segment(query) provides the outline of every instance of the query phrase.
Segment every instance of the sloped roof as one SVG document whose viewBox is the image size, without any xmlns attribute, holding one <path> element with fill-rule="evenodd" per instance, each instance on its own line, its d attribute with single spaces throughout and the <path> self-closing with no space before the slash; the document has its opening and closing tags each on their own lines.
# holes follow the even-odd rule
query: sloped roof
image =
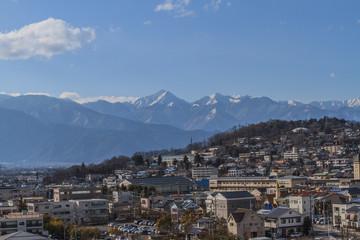
<svg viewBox="0 0 360 240">
<path fill-rule="evenodd" d="M 186 178 L 181 176 L 177 176 L 173 177 L 168 177 L 148 178 L 129 179 L 125 180 L 128 181 L 133 184 L 141 185 L 154 186 L 162 186 L 181 185 L 194 185 L 194 182 L 193 182 Z"/>
<path fill-rule="evenodd" d="M 254 196 L 250 193 L 247 191 L 237 191 L 235 192 L 221 192 L 220 194 L 224 196 L 224 197 L 228 199 L 235 198 L 247 198 L 251 197 L 254 198 Z"/>
<path fill-rule="evenodd" d="M 230 214 L 233 216 L 233 217 L 236 223 L 240 223 L 252 210 L 249 209 L 239 208 L 237 210 Z"/>
<path fill-rule="evenodd" d="M 350 207 L 350 208 L 345 211 L 347 212 L 357 212 L 355 213 L 360 212 L 360 206 L 354 206 Z"/>
<path fill-rule="evenodd" d="M 43 240 L 48 239 L 48 238 L 38 235 L 27 232 L 22 231 L 18 231 L 20 232 L 17 232 L 1 236 L 0 235 L 0 240 Z"/>
<path fill-rule="evenodd" d="M 273 209 L 271 213 L 266 216 L 266 218 L 278 218 L 282 216 L 288 212 L 289 210 L 293 212 L 294 213 L 294 217 L 298 216 L 300 217 L 301 215 L 296 211 L 292 209 L 285 207 L 287 208 L 283 207 L 278 207 L 274 209 Z"/>
</svg>

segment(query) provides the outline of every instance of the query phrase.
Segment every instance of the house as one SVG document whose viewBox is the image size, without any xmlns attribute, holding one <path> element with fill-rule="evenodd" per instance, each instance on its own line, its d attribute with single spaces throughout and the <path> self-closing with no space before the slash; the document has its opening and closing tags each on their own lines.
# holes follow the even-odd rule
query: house
<svg viewBox="0 0 360 240">
<path fill-rule="evenodd" d="M 191 200 L 186 200 L 182 202 L 173 202 L 170 206 L 171 215 L 173 222 L 178 222 L 182 215 L 184 211 L 192 211 L 196 212 L 198 208 L 198 205 L 194 202 Z"/>
<path fill-rule="evenodd" d="M 358 224 L 357 218 L 355 218 L 356 213 L 360 207 L 360 204 L 352 203 L 342 203 L 338 204 L 333 204 L 332 207 L 333 216 L 332 214 L 333 222 L 333 226 L 339 228 L 349 226 L 349 227 Z"/>
<path fill-rule="evenodd" d="M 270 230 L 271 236 L 279 237 L 279 236 L 283 237 L 287 237 L 288 236 L 293 232 L 302 232 L 303 230 L 303 216 L 298 212 L 292 209 L 287 207 L 282 206 L 276 208 L 272 210 L 272 212 L 265 217 L 265 228 L 269 228 Z"/>
<path fill-rule="evenodd" d="M 264 221 L 257 213 L 250 209 L 240 208 L 230 214 L 227 223 L 228 231 L 236 236 L 241 240 L 246 239 L 258 237 L 264 237 L 265 235 Z"/>
<path fill-rule="evenodd" d="M 224 192 L 212 194 L 209 194 L 206 200 L 205 199 L 206 204 L 206 208 L 208 212 L 214 213 L 218 218 L 223 219 L 228 219 L 229 214 L 239 208 L 251 209 L 255 209 L 255 203 L 256 201 L 253 195 L 246 191 L 239 191 L 237 192 Z"/>
</svg>

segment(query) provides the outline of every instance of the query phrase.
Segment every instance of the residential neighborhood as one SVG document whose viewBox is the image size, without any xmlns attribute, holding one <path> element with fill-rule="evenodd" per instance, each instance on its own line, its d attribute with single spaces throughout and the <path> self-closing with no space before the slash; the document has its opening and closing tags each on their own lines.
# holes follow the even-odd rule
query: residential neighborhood
<svg viewBox="0 0 360 240">
<path fill-rule="evenodd" d="M 150 159 L 148 154 L 136 154 L 125 163 L 121 161 L 122 168 L 95 171 L 96 166 L 79 165 L 65 170 L 54 170 L 44 169 L 37 171 L 16 170 L 2 171 L 0 193 L 1 235 L 11 234 L 23 231 L 56 239 L 75 239 L 81 236 L 86 239 L 207 239 L 227 236 L 231 239 L 338 239 L 345 237 L 357 239 L 360 222 L 360 180 L 359 141 L 360 128 L 342 127 L 345 123 L 336 119 L 325 119 L 328 123 L 326 133 L 303 127 L 285 131 L 281 128 L 281 134 L 249 137 L 238 137 L 226 144 L 199 149 L 191 149 L 188 153 L 173 155 L 155 155 Z M 248 127 L 238 129 L 242 132 L 247 135 Z M 323 119 L 310 124 L 322 125 Z M 258 131 L 262 131 L 263 126 L 257 125 Z M 268 121 L 267 125 L 275 124 Z"/>
</svg>

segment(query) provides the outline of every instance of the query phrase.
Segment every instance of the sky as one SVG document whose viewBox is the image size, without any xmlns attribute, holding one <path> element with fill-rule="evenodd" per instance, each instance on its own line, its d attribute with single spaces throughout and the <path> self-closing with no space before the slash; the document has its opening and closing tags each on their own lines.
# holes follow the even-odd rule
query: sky
<svg viewBox="0 0 360 240">
<path fill-rule="evenodd" d="M 304 102 L 316 100 L 340 100 L 360 97 L 360 1 L 326 0 L 184 0 L 39 0 L 0 0 L 0 92 L 10 94 L 34 93 L 82 99 L 109 99 L 119 101 L 152 94 L 162 89 L 167 89 L 177 96 L 188 101 L 193 101 L 216 92 L 225 95 L 267 96 L 275 100 L 287 100 L 292 99 Z"/>
</svg>

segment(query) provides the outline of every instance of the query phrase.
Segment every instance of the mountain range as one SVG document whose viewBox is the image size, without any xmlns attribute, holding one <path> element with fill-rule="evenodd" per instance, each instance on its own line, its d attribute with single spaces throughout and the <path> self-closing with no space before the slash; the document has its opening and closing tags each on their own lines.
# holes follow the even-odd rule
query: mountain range
<svg viewBox="0 0 360 240">
<path fill-rule="evenodd" d="M 162 90 L 154 94 L 130 102 L 118 103 L 112 103 L 104 101 L 90 102 L 83 104 L 85 107 L 102 113 L 124 118 L 141 121 L 145 123 L 164 124 L 175 126 L 182 129 L 187 130 L 224 131 L 236 125 L 244 125 L 272 119 L 293 120 L 304 120 L 314 118 L 318 119 L 324 116 L 343 118 L 358 121 L 360 120 L 360 99 L 347 100 L 341 101 L 314 101 L 307 104 L 291 100 L 287 101 L 275 101 L 267 97 L 235 96 L 228 96 L 217 93 L 202 98 L 193 102 L 187 102 L 177 97 L 167 90 Z"/>
<path fill-rule="evenodd" d="M 274 119 L 293 120 L 319 118 L 326 116 L 342 118 L 360 121 L 360 99 L 337 101 L 323 101 L 311 102 L 307 104 L 294 101 L 275 101 L 267 97 L 235 96 L 226 96 L 218 93 L 205 97 L 193 102 L 188 102 L 177 97 L 167 90 L 162 90 L 152 95 L 131 101 L 111 103 L 103 100 L 81 104 L 68 99 L 62 99 L 39 95 L 26 95 L 15 97 L 0 94 L 0 165 L 29 166 L 33 165 L 42 166 L 66 165 L 83 162 L 99 162 L 107 158 L 120 155 L 131 155 L 135 152 L 159 149 L 185 147 L 193 138 L 193 141 L 202 141 L 217 132 L 226 130 L 236 125 L 244 125 Z"/>
</svg>

